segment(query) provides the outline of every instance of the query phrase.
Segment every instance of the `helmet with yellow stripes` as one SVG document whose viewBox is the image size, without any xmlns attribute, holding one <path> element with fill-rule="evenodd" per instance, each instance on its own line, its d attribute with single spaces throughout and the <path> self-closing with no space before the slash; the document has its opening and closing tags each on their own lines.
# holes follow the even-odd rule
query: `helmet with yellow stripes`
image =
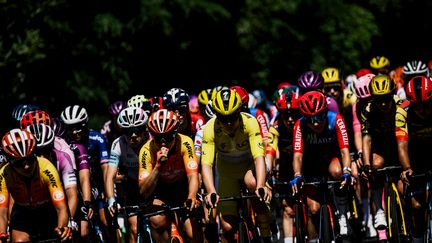
<svg viewBox="0 0 432 243">
<path fill-rule="evenodd" d="M 391 93 L 395 90 L 395 86 L 396 86 L 394 81 L 389 75 L 383 74 L 379 74 L 372 78 L 370 85 L 371 94 L 375 96 L 386 95 Z"/>
<path fill-rule="evenodd" d="M 212 106 L 217 115 L 227 116 L 235 113 L 240 111 L 240 108 L 242 104 L 241 98 L 239 94 L 234 90 L 226 89 L 224 89 L 218 92 L 217 92 L 215 96 L 212 101 Z"/>
<path fill-rule="evenodd" d="M 321 74 L 322 74 L 324 80 L 324 84 L 341 82 L 339 70 L 338 69 L 333 67 L 329 67 L 329 68 L 324 69 Z"/>
</svg>

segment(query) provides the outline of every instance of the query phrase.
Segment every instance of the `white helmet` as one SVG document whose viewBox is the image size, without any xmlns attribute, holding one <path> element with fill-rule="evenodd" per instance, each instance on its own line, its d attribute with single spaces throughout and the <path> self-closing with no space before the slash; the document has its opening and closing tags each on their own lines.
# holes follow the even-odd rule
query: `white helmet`
<svg viewBox="0 0 432 243">
<path fill-rule="evenodd" d="M 87 112 L 85 108 L 78 105 L 72 105 L 74 106 L 69 106 L 65 108 L 66 109 L 62 111 L 61 116 L 62 121 L 67 125 L 79 124 L 80 123 L 87 123 L 88 121 L 88 116 Z"/>
<path fill-rule="evenodd" d="M 428 68 L 426 64 L 419 60 L 412 60 L 414 61 L 410 61 L 405 64 L 403 70 L 404 75 L 423 75 L 428 76 Z"/>
<path fill-rule="evenodd" d="M 38 123 L 36 124 L 30 125 L 26 127 L 26 131 L 27 130 L 32 133 L 36 140 L 36 147 L 38 148 L 42 148 L 46 146 L 52 145 L 54 141 L 54 137 L 55 137 L 53 129 L 49 126 L 42 123 Z"/>
<path fill-rule="evenodd" d="M 148 119 L 148 116 L 146 112 L 142 109 L 138 107 L 128 107 L 120 111 L 117 120 L 117 122 L 121 128 L 125 128 L 138 127 L 146 124 Z"/>
</svg>

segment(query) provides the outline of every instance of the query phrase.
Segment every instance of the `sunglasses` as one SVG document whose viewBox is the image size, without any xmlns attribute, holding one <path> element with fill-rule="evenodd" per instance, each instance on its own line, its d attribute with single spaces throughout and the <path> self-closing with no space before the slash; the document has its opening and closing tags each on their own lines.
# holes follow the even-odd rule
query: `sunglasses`
<svg viewBox="0 0 432 243">
<path fill-rule="evenodd" d="M 340 91 L 342 90 L 342 86 L 340 85 L 331 85 L 333 86 L 328 86 L 324 87 L 324 91 L 327 93 L 331 92 L 332 90 L 338 92 L 336 91 Z"/>
<path fill-rule="evenodd" d="M 393 96 L 383 95 L 382 96 L 378 96 L 374 97 L 374 101 L 378 103 L 387 103 L 385 104 L 389 103 L 393 100 Z"/>
<path fill-rule="evenodd" d="M 16 168 L 22 168 L 27 164 L 32 164 L 34 161 L 34 156 L 29 156 L 27 157 L 18 159 L 11 161 L 11 165 Z"/>
<path fill-rule="evenodd" d="M 81 132 L 86 128 L 86 124 L 77 124 L 75 125 L 70 125 L 66 126 L 66 130 L 70 133 L 77 133 Z"/>
<path fill-rule="evenodd" d="M 313 124 L 315 123 L 320 124 L 325 121 L 326 116 L 326 112 L 325 114 L 324 112 L 313 116 L 305 116 L 305 121 L 308 123 Z"/>
<path fill-rule="evenodd" d="M 165 135 L 161 135 L 153 136 L 153 140 L 154 139 L 156 143 L 160 144 L 165 143 L 165 144 L 169 143 L 173 141 L 175 137 L 175 134 L 167 134 Z"/>
<path fill-rule="evenodd" d="M 238 120 L 239 118 L 239 114 L 237 113 L 229 115 L 221 115 L 217 116 L 217 119 L 221 122 L 225 124 L 230 123 L 232 123 Z"/>
<path fill-rule="evenodd" d="M 285 110 L 280 113 L 282 117 L 286 119 L 289 118 L 293 118 L 291 119 L 296 120 L 302 116 L 299 109 L 287 109 L 289 110 Z"/>
<path fill-rule="evenodd" d="M 129 137 L 130 137 L 134 134 L 136 135 L 140 134 L 145 131 L 145 129 L 142 125 L 141 127 L 136 127 L 128 128 L 124 130 L 124 134 Z"/>
</svg>

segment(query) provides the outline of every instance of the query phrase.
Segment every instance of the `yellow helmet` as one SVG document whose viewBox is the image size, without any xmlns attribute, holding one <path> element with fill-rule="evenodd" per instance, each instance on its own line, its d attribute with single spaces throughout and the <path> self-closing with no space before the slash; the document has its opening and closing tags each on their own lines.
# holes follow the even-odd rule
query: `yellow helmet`
<svg viewBox="0 0 432 243">
<path fill-rule="evenodd" d="M 341 82 L 339 71 L 337 68 L 336 68 L 331 67 L 327 68 L 322 71 L 322 75 L 324 79 L 324 84 L 332 83 Z"/>
<path fill-rule="evenodd" d="M 373 57 L 370 61 L 370 67 L 374 69 L 381 69 L 390 66 L 390 64 L 389 59 L 383 56 L 375 56 L 377 57 Z"/>
<path fill-rule="evenodd" d="M 227 116 L 235 113 L 240 110 L 242 103 L 240 95 L 234 90 L 226 89 L 222 89 L 216 93 L 215 97 L 213 97 L 212 102 L 212 107 L 216 113 L 216 114 L 224 116 Z"/>
<path fill-rule="evenodd" d="M 211 100 L 212 96 L 212 89 L 205 89 L 201 91 L 198 95 L 198 100 L 199 104 L 204 105 L 204 106 L 207 105 L 210 100 Z"/>
<path fill-rule="evenodd" d="M 370 83 L 370 86 L 372 95 L 376 95 L 380 96 L 381 95 L 385 95 L 389 94 L 393 92 L 396 86 L 394 80 L 388 75 L 384 74 L 380 74 L 373 77 Z"/>
</svg>

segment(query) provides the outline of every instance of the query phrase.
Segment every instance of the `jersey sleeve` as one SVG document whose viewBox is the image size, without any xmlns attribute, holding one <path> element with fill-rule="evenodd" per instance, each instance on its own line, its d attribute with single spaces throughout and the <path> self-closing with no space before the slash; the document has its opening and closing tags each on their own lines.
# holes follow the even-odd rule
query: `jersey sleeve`
<svg viewBox="0 0 432 243">
<path fill-rule="evenodd" d="M 408 131 L 407 116 L 409 105 L 409 101 L 405 100 L 398 100 L 397 103 L 397 107 L 395 117 L 395 132 L 396 140 L 399 141 L 408 141 Z"/>
<path fill-rule="evenodd" d="M 335 123 L 336 122 L 335 126 L 336 130 L 336 134 L 339 146 L 340 149 L 347 148 L 349 148 L 349 144 L 348 131 L 346 124 L 341 114 L 337 114 Z"/>
<path fill-rule="evenodd" d="M 84 145 L 80 144 L 71 144 L 71 148 L 75 155 L 76 159 L 76 163 L 78 163 L 77 168 L 78 166 L 78 170 L 89 169 L 90 167 L 90 165 L 88 159 L 88 155 L 87 150 Z"/>
<path fill-rule="evenodd" d="M 110 157 L 108 163 L 109 166 L 118 167 L 119 165 L 121 153 L 120 142 L 120 137 L 116 139 L 115 139 L 112 144 L 111 146 Z"/>
<path fill-rule="evenodd" d="M 201 156 L 202 152 L 202 144 L 204 127 L 205 127 L 204 125 L 200 130 L 198 130 L 194 138 L 194 147 L 196 156 Z"/>
<path fill-rule="evenodd" d="M 73 169 L 72 162 L 70 156 L 66 153 L 61 151 L 57 151 L 56 153 L 59 169 L 59 171 L 61 174 L 62 179 L 63 183 L 65 189 L 77 185 L 77 179 L 74 168 Z"/>
<path fill-rule="evenodd" d="M 184 136 L 182 134 L 181 139 L 182 137 L 182 142 L 181 151 L 185 167 L 186 173 L 187 175 L 194 174 L 198 174 L 199 170 L 197 160 L 196 158 L 192 140 L 190 137 Z"/>
<path fill-rule="evenodd" d="M 293 152 L 296 153 L 303 153 L 304 148 L 302 132 L 301 125 L 301 119 L 300 119 L 295 122 L 293 130 Z"/>
<path fill-rule="evenodd" d="M 260 156 L 264 156 L 265 155 L 265 151 L 263 143 L 263 139 L 257 119 L 252 117 L 244 119 L 247 116 L 243 116 L 243 121 L 246 125 L 246 128 L 248 133 L 251 152 L 254 159 L 255 159 Z"/>
<path fill-rule="evenodd" d="M 108 145 L 106 138 L 106 137 L 99 133 L 96 133 L 97 138 L 98 137 L 95 141 L 97 141 L 98 149 L 98 150 L 100 161 L 99 160 L 100 165 L 107 164 L 109 160 L 109 156 Z"/>
<path fill-rule="evenodd" d="M 138 179 L 138 183 L 141 183 L 143 179 L 144 179 L 149 176 L 153 168 L 152 161 L 152 155 L 150 151 L 150 146 L 151 140 L 150 140 L 140 149 L 139 156 L 139 164 Z"/>
<path fill-rule="evenodd" d="M 48 189 L 50 193 L 51 200 L 54 206 L 57 206 L 61 204 L 66 204 L 65 194 L 64 191 L 63 187 L 61 183 L 59 174 L 57 170 L 51 162 L 43 158 L 38 157 L 38 160 L 46 160 L 45 162 L 41 163 L 40 161 L 39 166 L 43 167 L 41 169 L 41 176 L 45 182 L 45 183 L 48 187 Z"/>
<path fill-rule="evenodd" d="M 361 130 L 363 136 L 365 135 L 369 135 L 370 133 L 370 122 L 368 118 L 370 113 L 371 106 L 371 102 L 368 102 L 363 108 L 360 112 L 360 116 Z"/>
<path fill-rule="evenodd" d="M 211 118 L 206 124 L 203 133 L 202 150 L 201 163 L 204 164 L 208 165 L 212 167 L 215 157 L 215 144 L 214 137 L 215 139 L 214 132 L 214 123 L 216 118 Z"/>
<path fill-rule="evenodd" d="M 266 149 L 266 154 L 268 154 L 274 157 L 276 157 L 276 153 L 278 149 L 278 143 L 279 133 L 272 125 L 269 130 L 267 142 Z"/>
<path fill-rule="evenodd" d="M 256 118 L 259 124 L 260 131 L 263 139 L 266 140 L 267 140 L 268 136 L 268 131 L 269 133 L 268 126 L 269 128 L 268 124 L 264 111 L 260 110 L 262 109 L 257 109 L 256 114 Z"/>
<path fill-rule="evenodd" d="M 7 168 L 8 166 L 7 164 L 0 169 L 0 208 L 8 208 L 9 206 L 9 193 L 7 187 L 6 178 L 4 175 L 6 166 Z"/>
</svg>

